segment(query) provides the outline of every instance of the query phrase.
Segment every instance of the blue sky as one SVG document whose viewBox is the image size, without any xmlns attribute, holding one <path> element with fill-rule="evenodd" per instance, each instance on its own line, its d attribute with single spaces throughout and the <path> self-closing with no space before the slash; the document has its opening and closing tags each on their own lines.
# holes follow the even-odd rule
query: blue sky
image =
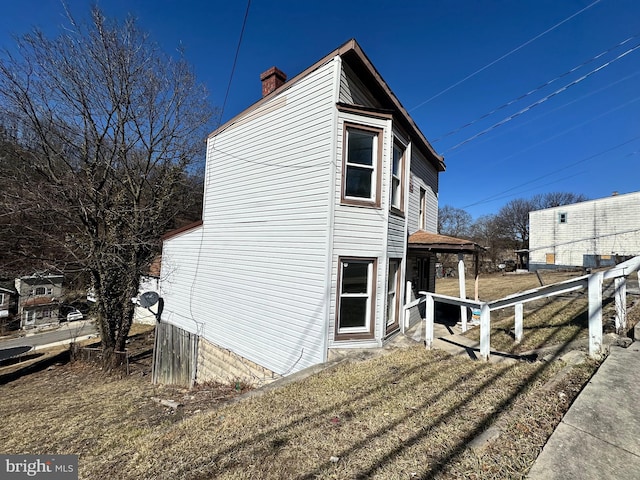
<svg viewBox="0 0 640 480">
<path fill-rule="evenodd" d="M 252 0 L 223 118 L 227 120 L 260 98 L 259 74 L 275 64 L 291 78 L 350 38 L 355 38 L 437 151 L 445 156 L 447 171 L 440 176 L 440 204 L 466 209 L 473 217 L 497 212 L 508 200 L 554 191 L 571 192 L 597 198 L 640 190 L 640 3 L 636 0 L 500 0 L 490 1 L 282 0 Z M 245 0 L 101 0 L 96 3 L 110 16 L 134 15 L 142 26 L 169 54 L 182 45 L 200 80 L 208 85 L 213 104 L 222 107 L 247 5 Z M 62 4 L 57 0 L 23 0 L 3 3 L 0 19 L 0 47 L 12 47 L 11 34 L 23 34 L 37 26 L 54 35 L 65 22 Z M 75 16 L 87 16 L 92 1 L 70 0 L 66 3 Z"/>
</svg>

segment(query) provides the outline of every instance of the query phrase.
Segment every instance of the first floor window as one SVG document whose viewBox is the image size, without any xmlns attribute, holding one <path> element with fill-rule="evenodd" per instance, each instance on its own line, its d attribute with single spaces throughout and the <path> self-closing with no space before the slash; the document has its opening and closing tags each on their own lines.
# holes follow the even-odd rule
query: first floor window
<svg viewBox="0 0 640 480">
<path fill-rule="evenodd" d="M 393 259 L 389 261 L 389 265 L 387 281 L 387 298 L 386 321 L 386 333 L 390 333 L 397 328 L 399 324 L 398 320 L 399 300 L 400 266 L 400 259 Z"/>
<path fill-rule="evenodd" d="M 341 258 L 339 264 L 339 270 L 337 332 L 336 336 L 339 340 L 341 335 L 348 335 L 357 334 L 361 338 L 373 336 L 374 296 L 374 282 L 377 263 L 375 259 L 351 258 Z"/>
<path fill-rule="evenodd" d="M 35 295 L 45 295 L 46 291 L 44 287 L 39 287 L 35 288 Z"/>
</svg>

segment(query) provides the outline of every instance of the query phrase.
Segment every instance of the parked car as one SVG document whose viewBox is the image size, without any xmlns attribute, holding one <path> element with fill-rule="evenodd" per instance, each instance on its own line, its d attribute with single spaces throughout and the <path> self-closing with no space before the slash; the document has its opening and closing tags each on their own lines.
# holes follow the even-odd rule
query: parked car
<svg viewBox="0 0 640 480">
<path fill-rule="evenodd" d="M 84 317 L 83 313 L 76 309 L 73 309 L 67 314 L 66 319 L 69 322 L 73 321 L 82 320 Z"/>
<path fill-rule="evenodd" d="M 81 320 L 85 318 L 85 315 L 77 305 L 71 304 L 63 304 L 60 308 L 60 317 L 61 321 L 68 321 L 68 322 Z"/>
</svg>

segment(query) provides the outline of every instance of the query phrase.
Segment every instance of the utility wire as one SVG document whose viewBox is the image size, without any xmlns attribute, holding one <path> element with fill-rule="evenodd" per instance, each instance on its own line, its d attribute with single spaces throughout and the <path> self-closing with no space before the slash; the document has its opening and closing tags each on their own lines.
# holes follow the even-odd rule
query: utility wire
<svg viewBox="0 0 640 480">
<path fill-rule="evenodd" d="M 232 83 L 233 78 L 238 58 L 248 16 L 251 3 L 251 0 L 248 0 L 246 9 L 238 42 L 234 58 L 226 91 L 224 98 L 222 107 L 220 115 L 220 119 L 218 123 L 218 127 L 220 126 Z"/>
<path fill-rule="evenodd" d="M 599 88 L 579 97 L 577 97 L 561 105 L 520 123 L 517 125 L 511 128 L 503 130 L 499 135 L 494 135 L 492 138 L 512 132 L 523 127 L 524 126 L 569 106 L 580 101 L 590 97 L 638 75 L 640 75 L 640 70 L 626 76 L 618 79 L 617 79 L 603 87 Z M 515 155 L 516 154 L 512 154 L 502 160 L 503 161 Z"/>
<path fill-rule="evenodd" d="M 469 127 L 482 120 L 507 107 L 539 91 L 557 81 L 576 71 L 610 52 L 636 38 L 640 36 L 640 32 L 628 38 L 614 46 L 585 61 L 569 70 L 526 93 L 519 96 L 505 103 L 472 121 L 462 126 L 450 131 L 438 138 L 432 141 L 432 143 L 436 143 L 449 136 L 459 132 L 464 129 Z"/>
<path fill-rule="evenodd" d="M 562 167 L 518 185 L 512 187 L 503 191 L 462 207 L 462 209 L 490 202 L 498 199 L 502 195 L 513 191 L 527 185 L 531 184 L 548 177 L 551 176 L 585 162 L 621 147 L 640 139 L 640 134 L 626 141 L 601 151 Z M 625 155 L 625 157 L 638 153 L 637 151 Z"/>
<path fill-rule="evenodd" d="M 204 221 L 199 231 L 199 241 L 197 259 L 189 293 L 189 314 L 190 318 L 196 325 L 197 334 L 202 336 L 205 325 L 204 322 L 198 322 L 195 318 L 193 310 L 193 302 L 200 264 L 200 259 L 202 254 L 204 239 Z M 245 29 L 251 4 L 251 0 L 247 0 L 247 4 L 237 45 L 225 95 L 218 122 L 217 129 L 221 124 L 227 101 L 232 83 Z M 203 217 L 206 210 L 206 190 L 210 187 L 211 175 L 207 175 L 206 166 L 205 162 L 205 189 L 203 197 L 203 202 L 202 209 Z M 210 147 L 215 148 L 215 137 Z"/>
<path fill-rule="evenodd" d="M 564 135 L 569 132 L 580 128 L 587 124 L 628 106 L 636 102 L 640 101 L 640 96 L 639 96 L 624 103 L 582 122 L 574 125 L 562 131 L 548 137 L 541 141 L 537 142 L 509 155 L 498 162 L 495 162 L 491 165 L 496 165 L 516 156 L 524 152 Z"/>
<path fill-rule="evenodd" d="M 568 21 L 599 3 L 602 0 L 597 0 L 558 23 L 539 34 L 517 47 L 472 73 L 450 86 L 441 91 L 435 95 L 417 105 L 408 111 L 410 112 L 428 103 L 471 78 L 523 48 L 538 39 L 557 28 Z"/>
<path fill-rule="evenodd" d="M 473 140 L 503 125 L 527 112 L 559 94 L 571 87 L 579 83 L 634 51 L 640 48 L 640 44 L 635 45 L 635 46 L 619 55 L 613 59 L 601 65 L 595 69 L 546 96 L 511 115 L 455 145 L 444 152 L 445 154 L 460 147 Z"/>
</svg>

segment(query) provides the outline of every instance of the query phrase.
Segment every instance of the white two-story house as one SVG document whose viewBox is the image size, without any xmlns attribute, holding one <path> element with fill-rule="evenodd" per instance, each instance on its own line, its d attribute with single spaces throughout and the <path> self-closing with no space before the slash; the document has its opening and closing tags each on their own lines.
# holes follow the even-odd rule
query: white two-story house
<svg viewBox="0 0 640 480">
<path fill-rule="evenodd" d="M 241 378 L 246 372 L 250 381 L 264 382 L 328 360 L 333 349 L 380 347 L 405 327 L 401 312 L 407 298 L 407 281 L 432 290 L 435 279 L 432 253 L 411 253 L 408 238 L 417 231 L 437 232 L 438 173 L 445 170 L 443 158 L 438 155 L 354 39 L 350 40 L 290 80 L 276 67 L 262 73 L 262 98 L 209 135 L 207 142 L 203 221 L 165 236 L 160 286 L 165 308 L 160 322 L 196 339 L 193 380 Z"/>
</svg>

